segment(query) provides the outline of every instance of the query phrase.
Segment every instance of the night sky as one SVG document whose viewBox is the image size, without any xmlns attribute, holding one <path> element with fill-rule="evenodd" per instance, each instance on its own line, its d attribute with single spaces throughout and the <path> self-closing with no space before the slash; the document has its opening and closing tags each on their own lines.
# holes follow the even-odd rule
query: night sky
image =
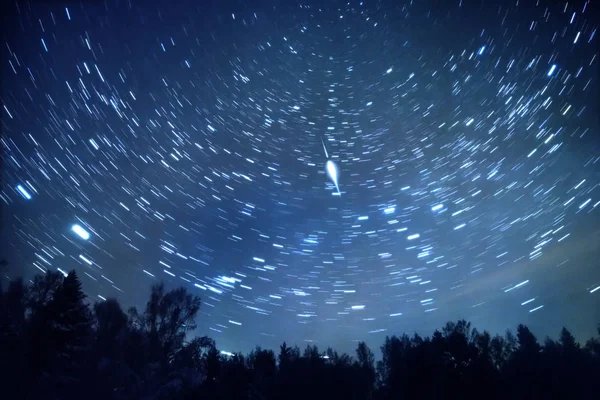
<svg viewBox="0 0 600 400">
<path fill-rule="evenodd" d="M 600 319 L 600 176 L 598 3 L 546 1 L 311 1 L 105 1 L 12 3 L 6 6 L 1 50 L 2 256 L 10 263 L 3 279 L 76 269 L 92 302 L 116 296 L 125 307 L 145 305 L 152 284 L 164 280 L 169 288 L 183 286 L 203 299 L 196 333 L 213 337 L 221 351 L 247 351 L 256 345 L 274 349 L 283 341 L 304 347 L 307 342 L 351 352 L 358 339 L 378 348 L 386 335 L 417 332 L 426 336 L 449 320 L 464 318 L 497 334 L 524 322 L 539 336 L 556 336 L 564 324 L 582 341 L 592 336 Z"/>
</svg>

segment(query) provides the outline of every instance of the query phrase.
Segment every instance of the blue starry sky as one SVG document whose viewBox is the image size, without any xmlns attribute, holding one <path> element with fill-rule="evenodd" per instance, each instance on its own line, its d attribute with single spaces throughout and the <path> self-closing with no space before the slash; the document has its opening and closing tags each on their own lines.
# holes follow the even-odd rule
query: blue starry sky
<svg viewBox="0 0 600 400">
<path fill-rule="evenodd" d="M 449 320 L 463 318 L 496 334 L 525 322 L 540 336 L 555 336 L 564 324 L 582 341 L 593 334 L 600 319 L 599 217 L 600 188 L 598 5 L 591 2 L 521 1 L 334 1 L 178 2 L 126 1 L 6 4 L 1 52 L 2 254 L 11 264 L 2 279 L 76 269 L 92 302 L 117 297 L 125 307 L 145 304 L 151 285 L 164 280 L 168 287 L 183 286 L 203 299 L 197 333 L 212 336 L 223 351 L 247 351 L 256 345 L 275 349 L 283 340 L 303 346 L 308 342 L 350 352 L 358 339 L 378 348 L 386 335 L 417 332 L 426 335 Z"/>
</svg>

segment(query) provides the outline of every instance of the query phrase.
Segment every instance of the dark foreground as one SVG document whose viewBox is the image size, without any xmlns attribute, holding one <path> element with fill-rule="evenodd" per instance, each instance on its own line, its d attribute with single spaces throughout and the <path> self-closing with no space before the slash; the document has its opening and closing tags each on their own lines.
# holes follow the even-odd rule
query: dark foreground
<svg viewBox="0 0 600 400">
<path fill-rule="evenodd" d="M 14 280 L 0 295 L 0 397 L 7 399 L 298 399 L 306 400 L 331 399 L 589 399 L 600 397 L 600 338 L 592 338 L 582 347 L 566 329 L 561 330 L 559 341 L 547 339 L 541 345 L 527 327 L 519 325 L 515 334 L 491 337 L 486 331 L 479 332 L 464 321 L 449 323 L 430 337 L 389 336 L 381 347 L 383 358 L 376 363 L 372 352 L 364 343 L 358 344 L 355 356 L 339 354 L 330 348 L 324 352 L 311 345 L 303 350 L 283 344 L 278 354 L 258 348 L 249 355 L 221 356 L 211 338 L 201 337 L 186 342 L 186 333 L 194 329 L 194 323 L 201 301 L 183 288 L 166 293 L 162 285 L 154 286 L 145 310 L 132 309 L 126 314 L 115 299 L 88 306 L 77 275 L 73 272 L 66 277 L 52 273 L 38 276 L 30 286 Z"/>
</svg>

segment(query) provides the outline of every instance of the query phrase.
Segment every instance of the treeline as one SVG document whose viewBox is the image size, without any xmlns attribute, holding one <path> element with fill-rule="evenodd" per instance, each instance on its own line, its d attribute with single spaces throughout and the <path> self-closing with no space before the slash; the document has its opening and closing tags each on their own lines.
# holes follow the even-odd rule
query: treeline
<svg viewBox="0 0 600 400">
<path fill-rule="evenodd" d="M 29 286 L 17 279 L 0 292 L 0 373 L 2 398 L 11 399 L 295 399 L 307 400 L 328 399 L 596 399 L 600 392 L 600 339 L 592 338 L 582 347 L 566 329 L 561 330 L 559 341 L 547 339 L 541 344 L 526 326 L 519 325 L 515 335 L 509 331 L 502 337 L 475 330 L 466 321 L 450 322 L 430 337 L 388 336 L 382 346 L 382 359 L 378 362 L 365 343 L 359 343 L 354 356 L 339 354 L 330 347 L 324 351 L 310 345 L 303 350 L 283 344 L 277 353 L 259 348 L 246 355 L 225 356 L 218 351 L 214 341 L 207 337 L 188 338 L 188 333 L 195 329 L 195 318 L 200 306 L 200 299 L 182 288 L 166 292 L 163 285 L 154 286 L 144 311 L 131 308 L 126 314 L 115 299 L 88 305 L 76 273 L 62 274 L 50 272 L 36 277 Z"/>
</svg>

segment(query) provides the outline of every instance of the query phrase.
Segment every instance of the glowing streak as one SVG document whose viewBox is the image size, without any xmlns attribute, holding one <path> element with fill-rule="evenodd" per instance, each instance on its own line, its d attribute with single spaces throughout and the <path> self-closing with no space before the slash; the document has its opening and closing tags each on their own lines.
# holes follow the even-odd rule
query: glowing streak
<svg viewBox="0 0 600 400">
<path fill-rule="evenodd" d="M 77 234 L 80 238 L 84 240 L 88 240 L 90 238 L 90 234 L 83 228 L 80 225 L 76 224 L 72 226 L 72 231 Z"/>
<path fill-rule="evenodd" d="M 443 204 L 438 204 L 434 206 L 430 209 L 435 212 L 436 211 L 438 211 L 442 209 L 443 208 Z"/>
<path fill-rule="evenodd" d="M 23 186 L 19 184 L 16 188 L 26 200 L 31 200 L 32 196 L 29 193 Z"/>
<path fill-rule="evenodd" d="M 324 143 L 322 139 L 322 143 L 324 151 L 326 158 L 329 158 L 328 155 L 325 144 Z"/>
<path fill-rule="evenodd" d="M 337 167 L 333 161 L 329 160 L 328 160 L 326 164 L 326 170 L 328 175 L 334 184 L 337 190 L 338 194 L 340 194 L 340 192 L 338 184 L 338 174 Z"/>
</svg>

